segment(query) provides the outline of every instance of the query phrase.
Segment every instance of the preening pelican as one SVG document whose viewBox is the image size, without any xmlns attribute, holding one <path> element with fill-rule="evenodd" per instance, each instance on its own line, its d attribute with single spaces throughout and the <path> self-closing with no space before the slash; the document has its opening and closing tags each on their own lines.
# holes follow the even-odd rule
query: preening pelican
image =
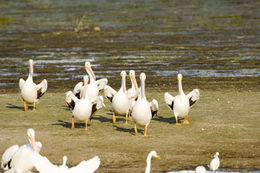
<svg viewBox="0 0 260 173">
<path fill-rule="evenodd" d="M 213 159 L 211 161 L 209 166 L 210 170 L 212 170 L 214 172 L 218 169 L 220 165 L 220 161 L 218 155 L 219 157 L 219 153 L 217 151 L 216 154 L 215 154 Z"/>
<path fill-rule="evenodd" d="M 27 131 L 28 141 L 29 139 L 29 144 L 24 145 L 20 147 L 17 145 L 15 145 L 7 149 L 4 153 L 2 157 L 1 166 L 4 170 L 8 170 L 8 172 L 13 173 L 22 173 L 30 171 L 33 167 L 32 159 L 33 153 L 38 153 L 40 150 L 42 146 L 43 145 L 39 142 L 35 142 L 35 133 L 33 129 L 28 129 Z"/>
<path fill-rule="evenodd" d="M 30 65 L 29 71 L 29 75 L 25 82 L 22 78 L 20 78 L 19 83 L 19 87 L 21 91 L 21 96 L 24 102 L 24 110 L 27 111 L 28 109 L 27 103 L 28 104 L 33 104 L 33 109 L 35 112 L 36 104 L 36 103 L 41 96 L 43 96 L 47 89 L 47 81 L 45 78 L 40 84 L 36 85 L 33 81 L 33 61 L 31 58 L 29 61 L 29 67 Z"/>
<path fill-rule="evenodd" d="M 159 159 L 160 161 L 161 159 L 159 155 L 157 155 L 156 151 L 151 151 L 148 155 L 146 161 L 147 166 L 146 164 L 146 166 L 145 173 L 150 173 L 151 167 L 151 159 L 154 157 Z"/>
<path fill-rule="evenodd" d="M 63 164 L 60 166 L 55 165 L 50 162 L 46 157 L 44 157 L 37 153 L 36 152 L 33 156 L 33 164 L 37 170 L 41 173 L 91 173 L 95 172 L 98 168 L 100 164 L 100 160 L 98 156 L 96 156 L 93 158 L 87 161 L 84 160 L 77 165 L 77 166 L 69 168 L 66 165 L 67 158 L 65 155 L 63 158 Z"/>
<path fill-rule="evenodd" d="M 97 96 L 98 96 L 100 90 L 104 89 L 108 81 L 107 78 L 103 78 L 103 79 L 96 80 L 96 77 L 91 67 L 91 66 L 90 62 L 85 62 L 85 68 L 89 76 L 90 80 L 90 82 L 88 86 L 87 87 L 87 94 L 89 98 L 93 98 Z M 79 82 L 74 88 L 73 90 L 73 94 L 79 98 L 83 97 L 82 96 L 83 90 L 83 82 Z"/>
<path fill-rule="evenodd" d="M 137 134 L 137 129 L 136 125 L 138 124 L 139 125 L 145 126 L 144 135 L 145 136 L 147 136 L 147 129 L 153 116 L 156 115 L 159 109 L 159 106 L 157 100 L 153 99 L 152 102 L 149 103 L 146 98 L 145 93 L 145 81 L 146 77 L 145 73 L 141 73 L 140 75 L 141 85 L 141 94 L 139 94 L 137 101 L 133 104 L 132 113 L 132 117 L 135 122 L 135 128 L 134 126 L 136 136 Z"/>
<path fill-rule="evenodd" d="M 206 170 L 204 166 L 197 166 L 195 169 L 195 173 L 206 173 Z"/>
<path fill-rule="evenodd" d="M 125 115 L 125 122 L 127 125 L 128 113 L 130 106 L 130 100 L 137 95 L 138 95 L 138 92 L 136 92 L 136 95 L 131 95 L 133 96 L 128 95 L 126 89 L 126 72 L 124 71 L 123 70 L 120 74 L 122 78 L 121 85 L 121 86 L 117 93 L 114 89 L 107 85 L 104 89 L 104 93 L 107 98 L 112 102 L 113 114 L 113 123 L 117 122 L 116 121 L 116 117 L 115 114 L 121 115 Z"/>
<path fill-rule="evenodd" d="M 196 103 L 199 99 L 199 96 L 200 94 L 198 89 L 195 89 L 192 91 L 187 95 L 185 95 L 185 94 L 182 87 L 182 75 L 180 74 L 179 73 L 177 78 L 178 80 L 178 85 L 179 93 L 178 95 L 174 97 L 167 92 L 165 93 L 164 98 L 166 103 L 173 111 L 176 121 L 176 125 L 180 125 L 178 122 L 178 117 L 185 117 L 183 124 L 189 124 L 188 118 L 188 114 L 191 106 Z"/>
<path fill-rule="evenodd" d="M 72 120 L 72 127 L 70 128 L 74 129 L 74 117 L 78 120 L 85 121 L 85 130 L 87 130 L 87 124 L 92 118 L 92 116 L 96 111 L 104 106 L 105 106 L 103 102 L 103 97 L 101 96 L 97 96 L 90 98 L 88 95 L 87 91 L 88 81 L 89 79 L 87 75 L 85 76 L 84 77 L 84 82 L 83 93 L 81 99 L 79 99 L 70 91 L 66 93 L 66 101 L 69 106 L 72 110 L 72 115 L 73 113 Z"/>
</svg>

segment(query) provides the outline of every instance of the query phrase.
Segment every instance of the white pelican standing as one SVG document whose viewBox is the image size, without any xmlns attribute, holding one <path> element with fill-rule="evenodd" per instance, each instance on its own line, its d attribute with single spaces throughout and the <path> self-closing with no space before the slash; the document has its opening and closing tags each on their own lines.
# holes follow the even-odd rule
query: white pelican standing
<svg viewBox="0 0 260 173">
<path fill-rule="evenodd" d="M 96 77 L 91 67 L 91 66 L 90 62 L 85 62 L 85 68 L 89 76 L 90 80 L 90 82 L 87 87 L 87 94 L 89 98 L 93 98 L 97 96 L 98 96 L 100 90 L 104 89 L 108 81 L 107 78 L 103 78 L 103 79 L 96 80 Z M 74 87 L 73 92 L 76 97 L 81 98 L 83 89 L 83 82 L 80 82 Z"/>
<path fill-rule="evenodd" d="M 211 161 L 209 166 L 210 170 L 212 170 L 214 172 L 218 169 L 220 165 L 220 161 L 218 155 L 219 157 L 219 153 L 217 151 L 216 154 L 215 154 L 213 159 Z"/>
<path fill-rule="evenodd" d="M 27 131 L 28 141 L 29 139 L 29 144 L 24 145 L 20 147 L 17 145 L 12 146 L 7 149 L 4 153 L 2 157 L 1 164 L 1 168 L 5 169 L 3 170 L 8 170 L 8 172 L 21 173 L 27 172 L 31 170 L 33 167 L 32 159 L 33 153 L 38 153 L 40 150 L 42 146 L 43 145 L 39 142 L 35 142 L 35 133 L 33 129 L 28 129 Z"/>
<path fill-rule="evenodd" d="M 36 152 L 33 156 L 33 163 L 35 167 L 39 172 L 40 173 L 91 173 L 95 172 L 98 168 L 100 164 L 100 160 L 98 156 L 96 156 L 91 159 L 86 161 L 84 160 L 80 162 L 77 166 L 69 168 L 66 165 L 67 158 L 65 155 L 63 158 L 63 164 L 60 166 L 55 165 L 50 162 L 47 158 L 37 153 Z"/>
<path fill-rule="evenodd" d="M 89 98 L 87 91 L 88 81 L 89 79 L 87 75 L 85 76 L 84 77 L 84 82 L 83 93 L 81 99 L 79 99 L 70 91 L 66 93 L 66 101 L 72 110 L 72 115 L 73 113 L 72 120 L 72 127 L 70 128 L 74 129 L 74 116 L 77 120 L 81 120 L 81 121 L 85 120 L 85 130 L 87 130 L 87 124 L 92 118 L 92 116 L 96 111 L 104 106 L 105 106 L 103 102 L 103 97 L 101 96 L 94 96 L 96 97 Z"/>
<path fill-rule="evenodd" d="M 157 155 L 156 151 L 151 151 L 148 155 L 146 161 L 147 166 L 146 164 L 146 166 L 145 173 L 150 173 L 151 167 L 151 159 L 154 157 L 160 160 L 161 160 L 160 156 L 158 155 Z"/>
<path fill-rule="evenodd" d="M 165 93 L 164 98 L 166 103 L 173 111 L 176 121 L 176 125 L 180 125 L 180 123 L 178 123 L 178 117 L 185 117 L 183 124 L 189 124 L 188 118 L 188 114 L 191 106 L 196 103 L 199 99 L 199 96 L 200 94 L 198 89 L 195 89 L 192 91 L 187 95 L 185 95 L 185 94 L 182 87 L 182 75 L 180 74 L 179 73 L 177 77 L 178 81 L 178 85 L 179 93 L 178 95 L 174 97 L 167 92 Z"/>
<path fill-rule="evenodd" d="M 136 125 L 138 124 L 139 125 L 145 126 L 144 132 L 144 136 L 147 136 L 147 129 L 153 116 L 156 115 L 159 109 L 159 106 L 157 100 L 153 99 L 152 102 L 149 103 L 146 98 L 145 93 L 145 81 L 146 77 L 145 73 L 141 73 L 140 75 L 141 85 L 141 92 L 138 97 L 137 101 L 133 104 L 132 113 L 132 117 L 135 122 L 135 126 L 134 128 L 136 136 L 137 134 L 137 129 Z"/>
<path fill-rule="evenodd" d="M 127 91 L 126 90 L 126 72 L 124 71 L 123 70 L 120 74 L 122 78 L 121 82 L 121 86 L 118 92 L 117 93 L 114 89 L 107 85 L 104 89 L 104 93 L 107 98 L 112 102 L 113 116 L 113 123 L 117 122 L 116 121 L 115 113 L 116 114 L 121 115 L 125 115 L 126 119 L 125 123 L 127 124 L 128 114 L 130 106 L 130 101 L 135 95 L 132 96 L 128 95 Z M 135 94 L 138 95 L 138 92 Z"/>
<path fill-rule="evenodd" d="M 27 78 L 25 82 L 21 77 L 19 81 L 19 85 L 21 92 L 21 96 L 24 102 L 24 110 L 27 111 L 28 109 L 27 103 L 28 104 L 33 104 L 33 109 L 35 112 L 36 104 L 36 103 L 41 96 L 43 96 L 47 89 L 47 81 L 45 78 L 40 84 L 36 85 L 33 81 L 33 61 L 31 58 L 29 61 L 29 65 L 30 65 L 28 78 Z"/>
</svg>

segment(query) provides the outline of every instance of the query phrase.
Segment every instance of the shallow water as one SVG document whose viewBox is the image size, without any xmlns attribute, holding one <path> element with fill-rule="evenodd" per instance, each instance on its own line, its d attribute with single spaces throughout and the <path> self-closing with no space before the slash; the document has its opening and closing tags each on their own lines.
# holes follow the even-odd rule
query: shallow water
<svg viewBox="0 0 260 173">
<path fill-rule="evenodd" d="M 93 68 L 98 78 L 107 77 L 111 81 L 120 79 L 119 75 L 120 71 L 134 69 L 137 73 L 146 72 L 148 81 L 148 87 L 154 86 L 155 82 L 157 86 L 168 85 L 170 78 L 176 83 L 176 74 L 180 72 L 187 78 L 196 78 L 220 80 L 231 81 L 251 78 L 249 84 L 254 84 L 258 87 L 260 74 L 260 13 L 257 11 L 260 3 L 252 0 L 246 1 L 238 0 L 234 1 L 220 0 L 204 1 L 200 0 L 186 1 L 175 1 L 159 0 L 143 1 L 135 0 L 131 1 L 115 0 L 77 0 L 73 1 L 69 0 L 60 1 L 56 0 L 27 0 L 23 1 L 15 0 L 11 1 L 0 1 L 1 16 L 0 21 L 0 90 L 11 90 L 18 87 L 18 78 L 27 78 L 28 70 L 27 60 L 31 58 L 35 60 L 35 76 L 37 81 L 47 78 L 50 88 L 57 89 L 69 89 L 86 74 L 84 67 L 84 62 L 89 61 L 93 64 Z M 114 86 L 119 86 L 120 82 L 108 82 Z M 100 27 L 101 31 L 93 31 L 96 26 Z"/>
<path fill-rule="evenodd" d="M 225 168 L 220 168 L 219 171 L 214 172 L 217 173 L 241 173 L 245 172 L 254 173 L 260 173 L 260 170 L 255 170 L 241 169 Z M 195 173 L 195 171 L 193 170 L 175 170 L 168 172 L 169 173 Z M 207 173 L 213 173 L 213 171 L 207 171 Z"/>
</svg>

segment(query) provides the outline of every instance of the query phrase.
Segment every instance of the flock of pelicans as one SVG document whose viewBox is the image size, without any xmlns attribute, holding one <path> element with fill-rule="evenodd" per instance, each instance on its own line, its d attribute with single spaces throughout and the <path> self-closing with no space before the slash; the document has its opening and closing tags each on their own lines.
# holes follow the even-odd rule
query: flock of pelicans
<svg viewBox="0 0 260 173">
<path fill-rule="evenodd" d="M 146 76 L 144 72 L 140 74 L 141 87 L 139 88 L 135 77 L 135 73 L 132 69 L 129 73 L 132 85 L 130 89 L 126 90 L 126 77 L 127 75 L 125 71 L 121 71 L 121 88 L 117 91 L 108 85 L 107 86 L 108 81 L 106 78 L 97 80 L 89 62 L 85 62 L 85 67 L 88 75 L 84 76 L 83 81 L 78 83 L 73 90 L 66 93 L 66 101 L 69 107 L 72 111 L 72 130 L 74 127 L 74 118 L 81 121 L 85 121 L 85 130 L 87 130 L 87 125 L 95 112 L 105 106 L 104 103 L 103 97 L 98 95 L 100 90 L 104 90 L 104 95 L 110 100 L 113 111 L 113 123 L 116 123 L 116 116 L 121 115 L 125 116 L 125 122 L 127 125 L 129 119 L 133 119 L 135 123 L 134 131 L 137 135 L 137 125 L 144 126 L 144 136 L 147 136 L 147 129 L 153 116 L 157 114 L 159 107 L 157 100 L 153 99 L 150 103 L 146 98 L 145 93 L 145 82 Z M 28 129 L 27 132 L 29 143 L 20 147 L 16 145 L 9 147 L 3 154 L 1 162 L 1 168 L 7 171 L 5 173 L 24 173 L 28 172 L 34 167 L 41 173 L 80 173 L 93 172 L 97 170 L 100 164 L 100 160 L 97 156 L 87 161 L 83 161 L 73 168 L 69 168 L 65 165 L 68 157 L 64 156 L 62 165 L 58 166 L 53 164 L 45 157 L 38 154 L 43 144 L 35 141 L 35 133 L 33 129 Z M 180 125 L 179 117 L 185 118 L 182 124 L 189 124 L 188 118 L 188 114 L 191 106 L 199 100 L 199 90 L 195 89 L 186 95 L 182 88 L 182 75 L 178 73 L 178 84 L 179 94 L 174 97 L 167 92 L 164 96 L 165 102 L 172 109 L 176 121 L 176 125 Z M 35 111 L 37 101 L 47 90 L 48 84 L 46 78 L 37 86 L 33 81 L 33 60 L 29 60 L 29 74 L 27 80 L 19 79 L 19 85 L 21 92 L 21 96 L 24 102 L 24 110 L 28 112 L 28 108 L 27 104 L 33 104 L 33 110 Z M 147 162 L 146 173 L 150 172 L 151 162 L 152 157 L 160 158 L 155 151 L 151 151 L 147 158 Z M 209 166 L 214 172 L 218 169 L 219 165 L 218 151 L 214 156 L 214 157 Z M 198 166 L 195 171 L 201 173 L 205 173 L 206 169 L 202 166 Z"/>
</svg>

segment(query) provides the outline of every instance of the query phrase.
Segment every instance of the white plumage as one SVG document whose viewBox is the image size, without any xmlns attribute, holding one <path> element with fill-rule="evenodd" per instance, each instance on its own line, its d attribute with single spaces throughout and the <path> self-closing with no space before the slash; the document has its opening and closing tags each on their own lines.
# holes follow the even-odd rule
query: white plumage
<svg viewBox="0 0 260 173">
<path fill-rule="evenodd" d="M 145 93 L 145 83 L 146 75 L 143 73 L 140 74 L 141 86 L 141 93 L 138 97 L 137 101 L 133 103 L 132 114 L 133 119 L 135 122 L 135 134 L 137 134 L 137 130 L 136 126 L 137 124 L 143 126 L 145 126 L 144 135 L 145 137 L 147 134 L 147 129 L 153 116 L 156 115 L 159 108 L 159 106 L 157 100 L 153 99 L 152 102 L 149 103 L 146 98 Z"/>
<path fill-rule="evenodd" d="M 206 173 L 206 170 L 204 166 L 197 166 L 195 169 L 195 173 Z"/>
<path fill-rule="evenodd" d="M 108 81 L 107 78 L 103 78 L 103 79 L 96 80 L 96 77 L 91 67 L 90 61 L 85 63 L 85 68 L 89 76 L 90 80 L 90 82 L 87 87 L 87 94 L 89 98 L 93 98 L 97 96 L 98 96 L 100 90 L 104 89 Z M 83 82 L 79 82 L 74 88 L 73 90 L 73 94 L 79 98 L 83 97 L 82 96 L 83 90 Z"/>
<path fill-rule="evenodd" d="M 179 93 L 178 95 L 174 97 L 167 92 L 165 93 L 164 98 L 166 103 L 173 111 L 176 121 L 176 125 L 180 125 L 178 122 L 178 117 L 185 117 L 185 121 L 182 123 L 186 124 L 189 124 L 188 118 L 189 110 L 190 112 L 190 107 L 194 104 L 199 100 L 199 96 L 200 94 L 198 89 L 195 89 L 187 95 L 183 92 L 182 85 L 182 75 L 180 74 L 178 74 L 178 85 Z"/>
<path fill-rule="evenodd" d="M 36 152 L 33 156 L 33 163 L 36 169 L 41 173 L 91 173 L 95 172 L 98 168 L 100 164 L 100 160 L 98 156 L 96 156 L 93 158 L 87 161 L 84 160 L 77 165 L 77 166 L 69 168 L 66 165 L 67 158 L 65 155 L 63 158 L 63 164 L 60 166 L 55 165 L 50 162 L 46 157 L 44 157 L 37 153 Z"/>
<path fill-rule="evenodd" d="M 160 156 L 155 152 L 157 151 L 151 151 L 148 155 L 146 161 L 147 166 L 146 164 L 146 166 L 145 173 L 150 173 L 151 167 L 151 159 L 154 157 L 160 159 L 161 159 Z"/>
<path fill-rule="evenodd" d="M 96 96 L 91 98 L 89 97 L 87 92 L 88 80 L 89 79 L 87 75 L 83 77 L 85 78 L 84 79 L 83 96 L 79 99 L 70 91 L 66 93 L 66 101 L 69 106 L 72 110 L 72 115 L 73 113 L 72 120 L 72 128 L 74 128 L 74 118 L 81 121 L 85 120 L 85 130 L 87 130 L 87 122 L 91 120 L 92 116 L 96 111 L 104 106 L 105 106 L 103 102 L 103 97 L 101 96 Z"/>
<path fill-rule="evenodd" d="M 212 170 L 214 172 L 218 169 L 220 165 L 220 161 L 218 155 L 219 157 L 219 153 L 217 151 L 216 154 L 215 154 L 213 159 L 211 161 L 209 166 L 210 170 Z"/>
<path fill-rule="evenodd" d="M 33 61 L 31 58 L 29 61 L 29 65 L 30 65 L 28 78 L 25 81 L 22 79 L 19 80 L 19 87 L 21 91 L 21 96 L 24 102 L 24 110 L 27 111 L 28 109 L 27 103 L 28 104 L 33 104 L 34 108 L 33 110 L 35 110 L 35 105 L 38 101 L 39 98 L 46 92 L 48 84 L 46 79 L 43 80 L 40 84 L 36 85 L 33 81 Z"/>
<path fill-rule="evenodd" d="M 117 92 L 111 87 L 107 85 L 104 89 L 104 93 L 107 98 L 112 102 L 113 114 L 113 121 L 115 124 L 116 120 L 115 114 L 121 115 L 125 115 L 126 117 L 126 123 L 127 125 L 128 113 L 131 103 L 130 101 L 138 95 L 138 91 L 137 90 L 136 94 L 128 95 L 130 93 L 127 93 L 126 88 L 126 73 L 127 72 L 123 71 L 121 73 L 122 80 L 121 82 L 121 86 L 118 92 Z"/>
<path fill-rule="evenodd" d="M 27 131 L 28 141 L 29 139 L 29 144 L 24 145 L 20 147 L 16 146 L 13 146 L 7 149 L 3 155 L 2 157 L 2 161 L 1 165 L 5 166 L 5 170 L 9 169 L 8 172 L 11 173 L 24 173 L 29 171 L 33 168 L 33 164 L 32 161 L 33 161 L 32 157 L 33 153 L 35 153 L 39 152 L 42 146 L 43 145 L 39 142 L 35 142 L 35 134 L 33 129 L 28 129 Z"/>
</svg>

